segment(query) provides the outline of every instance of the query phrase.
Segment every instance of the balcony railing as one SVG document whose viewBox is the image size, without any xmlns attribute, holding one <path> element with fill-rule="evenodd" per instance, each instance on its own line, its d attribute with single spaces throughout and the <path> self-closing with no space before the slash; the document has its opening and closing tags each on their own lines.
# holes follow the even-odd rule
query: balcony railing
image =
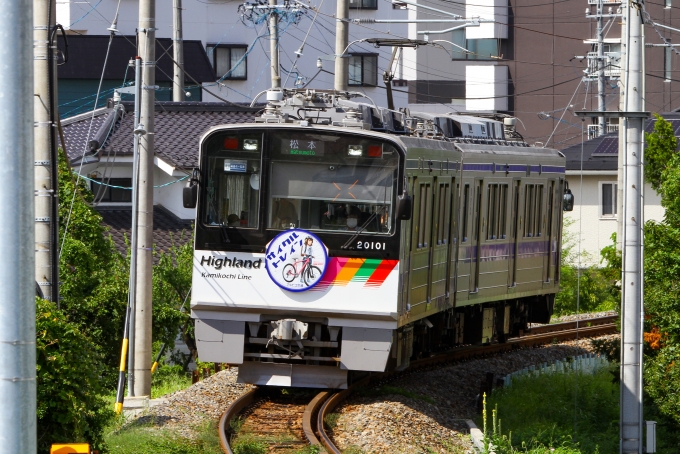
<svg viewBox="0 0 680 454">
<path fill-rule="evenodd" d="M 589 124 L 588 127 L 588 140 L 599 136 L 599 125 L 595 124 Z M 605 124 L 605 133 L 609 134 L 610 133 L 614 133 L 618 132 L 619 126 L 618 124 Z"/>
</svg>

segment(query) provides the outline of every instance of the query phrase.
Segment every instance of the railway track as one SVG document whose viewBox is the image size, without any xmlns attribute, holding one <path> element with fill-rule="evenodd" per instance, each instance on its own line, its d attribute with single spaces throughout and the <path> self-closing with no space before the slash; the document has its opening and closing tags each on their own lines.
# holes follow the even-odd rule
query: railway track
<svg viewBox="0 0 680 454">
<path fill-rule="evenodd" d="M 576 339 L 615 333 L 617 316 L 608 316 L 570 322 L 534 327 L 520 337 L 512 338 L 503 343 L 481 346 L 464 346 L 413 361 L 408 371 L 378 373 L 365 378 L 353 384 L 349 389 L 341 391 L 323 391 L 315 393 L 309 390 L 283 390 L 279 388 L 254 388 L 232 403 L 222 416 L 218 428 L 222 450 L 228 454 L 233 454 L 232 443 L 237 433 L 258 434 L 257 439 L 266 444 L 270 453 L 298 453 L 308 445 L 319 446 L 322 452 L 337 454 L 342 453 L 334 444 L 326 430 L 324 422 L 326 417 L 357 388 L 368 385 L 372 382 L 395 378 L 399 375 L 430 367 L 478 357 L 501 353 L 524 347 L 529 347 Z"/>
</svg>

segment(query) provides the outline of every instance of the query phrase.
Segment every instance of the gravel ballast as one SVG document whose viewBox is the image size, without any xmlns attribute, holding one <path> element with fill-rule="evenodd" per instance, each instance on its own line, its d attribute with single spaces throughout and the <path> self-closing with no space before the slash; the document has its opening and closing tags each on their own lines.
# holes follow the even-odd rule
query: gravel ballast
<svg viewBox="0 0 680 454">
<path fill-rule="evenodd" d="M 184 436 L 190 437 L 194 435 L 194 429 L 209 422 L 218 421 L 222 414 L 232 402 L 253 386 L 236 383 L 238 368 L 231 368 L 219 372 L 194 384 L 186 389 L 164 396 L 161 404 L 154 406 L 134 421 L 135 424 L 150 424 L 173 430 Z"/>
<path fill-rule="evenodd" d="M 372 396 L 370 388 L 351 398 L 335 411 L 340 415 L 332 434 L 335 443 L 342 451 L 353 445 L 366 453 L 456 453 L 473 452 L 465 420 L 472 419 L 477 415 L 476 400 L 482 381 L 490 371 L 498 378 L 515 371 L 534 365 L 593 352 L 590 339 L 583 339 L 559 344 L 520 350 L 488 358 L 476 359 L 429 371 L 420 371 L 394 380 Z M 385 389 L 396 389 L 395 394 L 385 394 Z M 416 395 L 408 398 L 403 394 Z"/>
</svg>

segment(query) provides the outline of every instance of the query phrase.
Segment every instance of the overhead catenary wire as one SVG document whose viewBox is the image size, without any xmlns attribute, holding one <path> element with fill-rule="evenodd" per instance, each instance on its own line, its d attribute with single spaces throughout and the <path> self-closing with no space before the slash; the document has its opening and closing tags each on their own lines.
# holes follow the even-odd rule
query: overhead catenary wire
<svg viewBox="0 0 680 454">
<path fill-rule="evenodd" d="M 70 224 L 77 191 L 77 185 L 73 192 L 65 225 L 61 245 L 59 251 L 59 257 L 61 257 Z M 87 148 L 94 121 L 97 104 L 96 101 L 91 115 L 90 122 L 84 144 L 78 171 L 79 176 L 81 174 L 85 159 L 84 158 L 87 151 Z M 110 34 L 101 74 L 95 99 L 99 99 L 100 94 L 103 82 L 112 42 L 116 32 L 111 31 Z M 113 25 L 117 18 L 114 18 Z"/>
</svg>

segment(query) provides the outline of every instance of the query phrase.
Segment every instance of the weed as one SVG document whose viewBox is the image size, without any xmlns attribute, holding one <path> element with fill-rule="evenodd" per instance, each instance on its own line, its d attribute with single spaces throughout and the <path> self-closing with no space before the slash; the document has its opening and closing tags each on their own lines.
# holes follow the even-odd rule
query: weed
<svg viewBox="0 0 680 454">
<path fill-rule="evenodd" d="M 322 449 L 318 446 L 314 445 L 308 445 L 310 446 L 306 446 L 300 450 L 296 451 L 295 454 L 319 454 L 321 450 Z"/>
<path fill-rule="evenodd" d="M 332 430 L 337 426 L 337 423 L 340 417 L 340 414 L 336 413 L 330 413 L 325 416 L 324 421 L 327 427 Z"/>
<path fill-rule="evenodd" d="M 259 440 L 252 436 L 240 436 L 233 442 L 231 447 L 234 454 L 266 454 L 268 450 L 268 444 L 260 440 Z"/>
<path fill-rule="evenodd" d="M 236 417 L 236 418 L 231 419 L 229 423 L 232 433 L 239 433 L 244 423 L 244 418 L 240 417 Z"/>
<path fill-rule="evenodd" d="M 491 422 L 491 433 L 484 431 L 488 442 L 493 444 L 496 453 L 501 454 L 519 452 L 539 453 L 548 452 L 564 454 L 580 453 L 615 452 L 618 448 L 618 406 L 619 394 L 618 385 L 611 383 L 607 369 L 591 375 L 578 373 L 571 373 L 521 377 L 509 388 L 500 389 L 491 396 L 490 403 L 494 408 L 491 415 L 485 415 L 482 425 Z M 503 427 L 507 432 L 501 432 L 501 418 Z"/>
<path fill-rule="evenodd" d="M 364 452 L 362 449 L 355 445 L 349 445 L 344 451 L 343 449 L 343 454 L 364 454 Z"/>
<path fill-rule="evenodd" d="M 138 425 L 119 428 L 105 435 L 106 444 L 110 451 L 117 454 L 217 454 L 221 453 L 214 424 L 208 424 L 196 428 L 196 438 L 187 438 L 169 430 L 155 428 L 149 425 L 144 426 Z"/>
</svg>

